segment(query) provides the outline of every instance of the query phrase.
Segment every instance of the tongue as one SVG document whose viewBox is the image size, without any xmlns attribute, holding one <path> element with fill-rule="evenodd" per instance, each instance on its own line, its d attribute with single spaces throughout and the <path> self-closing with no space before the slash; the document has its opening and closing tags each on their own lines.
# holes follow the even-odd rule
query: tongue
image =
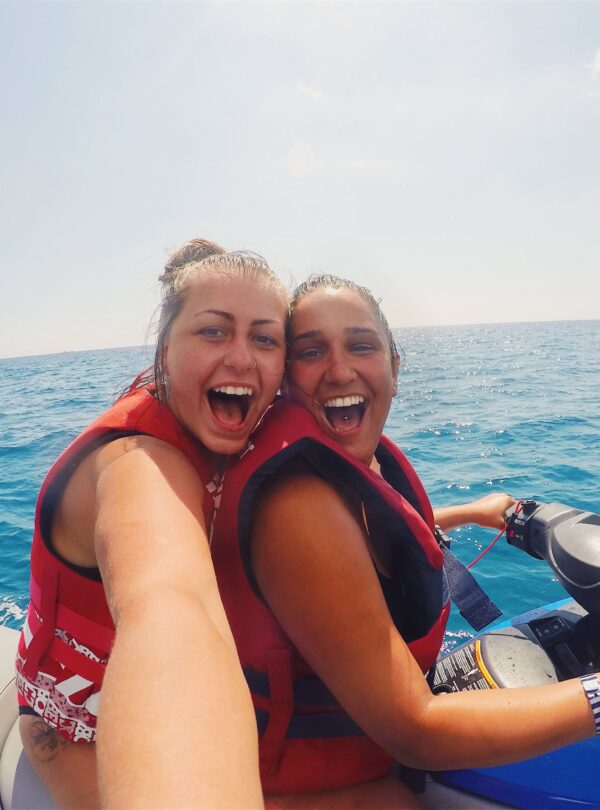
<svg viewBox="0 0 600 810">
<path fill-rule="evenodd" d="M 213 413 L 220 421 L 230 426 L 236 426 L 242 423 L 244 419 L 240 398 L 236 396 L 224 396 L 220 397 L 211 397 L 211 405 Z"/>
<path fill-rule="evenodd" d="M 341 407 L 330 407 L 326 409 L 327 419 L 336 431 L 343 431 L 352 429 L 356 427 L 360 424 L 361 417 L 360 406 L 356 405 Z"/>
</svg>

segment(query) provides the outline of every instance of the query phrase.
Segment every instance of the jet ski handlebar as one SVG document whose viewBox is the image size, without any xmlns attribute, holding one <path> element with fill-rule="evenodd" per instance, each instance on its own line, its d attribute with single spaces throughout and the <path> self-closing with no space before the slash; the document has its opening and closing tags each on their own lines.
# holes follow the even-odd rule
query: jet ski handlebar
<svg viewBox="0 0 600 810">
<path fill-rule="evenodd" d="M 532 557 L 545 560 L 564 588 L 574 599 L 592 615 L 600 618 L 600 515 L 556 503 L 546 504 L 534 501 L 523 501 L 509 509 L 506 514 L 508 543 L 524 551 Z"/>
</svg>

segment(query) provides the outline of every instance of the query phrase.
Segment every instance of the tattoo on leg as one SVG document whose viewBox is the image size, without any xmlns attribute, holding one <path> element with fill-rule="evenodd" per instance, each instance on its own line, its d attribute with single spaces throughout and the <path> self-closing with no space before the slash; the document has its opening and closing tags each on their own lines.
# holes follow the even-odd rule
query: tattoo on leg
<svg viewBox="0 0 600 810">
<path fill-rule="evenodd" d="M 55 730 L 42 720 L 35 720 L 31 725 L 29 736 L 33 753 L 39 761 L 50 762 L 54 760 L 60 751 L 71 744 L 68 740 L 63 737 Z"/>
</svg>

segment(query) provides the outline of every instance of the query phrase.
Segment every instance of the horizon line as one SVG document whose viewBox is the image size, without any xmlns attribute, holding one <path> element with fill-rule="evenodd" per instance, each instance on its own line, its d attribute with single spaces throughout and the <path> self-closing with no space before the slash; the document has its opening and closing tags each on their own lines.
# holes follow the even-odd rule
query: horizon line
<svg viewBox="0 0 600 810">
<path fill-rule="evenodd" d="M 545 323 L 549 324 L 558 323 L 589 323 L 600 322 L 599 318 L 565 318 L 563 319 L 552 319 L 505 321 L 492 321 L 438 324 L 403 326 L 390 326 L 392 331 L 419 329 L 460 328 L 466 327 L 483 326 L 520 325 Z M 64 354 L 93 352 L 100 351 L 116 351 L 128 349 L 151 349 L 154 344 L 134 344 L 125 346 L 103 346 L 90 348 L 67 349 L 50 352 L 45 352 L 17 355 L 0 356 L 0 361 L 53 356 Z"/>
</svg>

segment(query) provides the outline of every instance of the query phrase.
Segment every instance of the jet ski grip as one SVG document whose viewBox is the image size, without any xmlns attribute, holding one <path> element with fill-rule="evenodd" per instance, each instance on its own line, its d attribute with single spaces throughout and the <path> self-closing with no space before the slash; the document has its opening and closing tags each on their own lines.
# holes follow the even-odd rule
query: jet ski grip
<svg viewBox="0 0 600 810">
<path fill-rule="evenodd" d="M 593 616 L 600 619 L 600 515 L 557 503 L 546 504 L 533 501 L 521 502 L 520 508 L 512 507 L 507 511 L 507 542 L 524 551 L 532 557 L 545 560 L 561 584 L 572 597 Z"/>
</svg>

